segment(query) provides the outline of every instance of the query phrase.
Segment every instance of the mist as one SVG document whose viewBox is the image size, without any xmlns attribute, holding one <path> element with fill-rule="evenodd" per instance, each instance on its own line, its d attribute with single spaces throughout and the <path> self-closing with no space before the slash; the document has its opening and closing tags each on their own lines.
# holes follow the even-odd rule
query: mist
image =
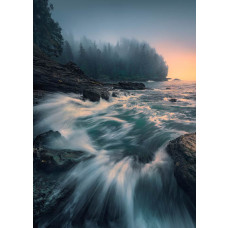
<svg viewBox="0 0 228 228">
<path fill-rule="evenodd" d="M 70 61 L 74 62 L 90 77 L 99 80 L 106 81 L 129 80 L 141 81 L 152 80 L 165 80 L 168 73 L 168 67 L 163 57 L 157 53 L 155 48 L 153 48 L 146 42 L 140 42 L 135 39 L 130 39 L 122 38 L 115 44 L 111 44 L 108 42 L 97 42 L 84 37 L 79 40 L 75 40 L 71 38 L 66 39 L 63 48 L 63 53 L 58 59 L 58 61 L 64 64 Z"/>
</svg>

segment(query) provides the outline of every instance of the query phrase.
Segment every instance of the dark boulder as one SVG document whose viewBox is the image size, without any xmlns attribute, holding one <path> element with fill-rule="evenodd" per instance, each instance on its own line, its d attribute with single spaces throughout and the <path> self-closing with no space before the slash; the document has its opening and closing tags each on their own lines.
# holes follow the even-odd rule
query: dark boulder
<svg viewBox="0 0 228 228">
<path fill-rule="evenodd" d="M 33 144 L 34 144 L 33 149 L 34 168 L 38 170 L 40 170 L 48 172 L 61 171 L 65 171 L 69 169 L 74 165 L 79 162 L 81 157 L 85 155 L 85 153 L 84 152 L 67 149 L 62 149 L 67 144 L 66 139 L 57 131 L 53 131 L 51 130 L 49 131 L 41 134 L 36 137 Z"/>
<path fill-rule="evenodd" d="M 171 102 L 177 102 L 177 99 L 176 98 L 172 98 L 168 100 Z"/>
<path fill-rule="evenodd" d="M 100 100 L 100 96 L 101 97 L 99 92 L 95 90 L 86 89 L 84 90 L 83 91 L 83 98 L 88 99 L 93 102 L 96 102 Z"/>
<path fill-rule="evenodd" d="M 43 133 L 37 136 L 34 141 L 33 144 L 35 148 L 50 148 L 53 144 L 53 142 L 60 141 L 64 141 L 64 139 L 58 131 L 54 131 L 50 130 L 50 131 Z"/>
<path fill-rule="evenodd" d="M 86 89 L 84 90 L 83 91 L 83 97 L 84 99 L 88 99 L 93 102 L 96 102 L 100 100 L 100 98 L 107 100 L 109 100 L 109 96 L 110 96 L 108 91 L 104 89 Z"/>
<path fill-rule="evenodd" d="M 109 96 L 110 96 L 109 92 L 104 90 L 104 91 L 101 92 L 101 98 L 105 100 L 109 100 Z"/>
<path fill-rule="evenodd" d="M 177 182 L 179 185 L 185 192 L 190 198 L 194 205 L 196 204 L 196 133 L 191 133 L 193 134 L 188 134 L 181 136 L 174 140 L 170 141 L 170 142 L 167 147 L 167 151 L 169 155 L 170 155 L 174 162 L 174 175 L 176 178 Z"/>
<path fill-rule="evenodd" d="M 33 148 L 33 152 L 34 166 L 35 169 L 40 170 L 47 172 L 50 172 L 67 171 L 80 161 L 80 159 L 85 153 L 80 151 L 76 151 L 67 149 L 61 149 L 57 150 L 57 149 L 37 148 Z"/>
<path fill-rule="evenodd" d="M 133 90 L 143 90 L 145 89 L 145 85 L 142 83 L 126 82 L 119 82 L 119 83 L 114 85 L 114 88 L 117 89 Z"/>
<path fill-rule="evenodd" d="M 118 92 L 112 92 L 112 97 L 118 97 Z"/>
<path fill-rule="evenodd" d="M 57 131 L 49 131 L 44 133 L 37 136 L 34 141 L 33 154 L 33 208 L 34 222 L 37 226 L 41 217 L 46 215 L 55 211 L 57 204 L 59 209 L 59 207 L 72 192 L 72 187 L 68 186 L 62 189 L 59 188 L 63 180 L 60 178 L 64 179 L 66 172 L 76 164 L 86 159 L 89 159 L 93 156 L 84 152 L 66 149 L 54 149 L 50 147 L 52 140 L 59 140 L 65 138 Z"/>
</svg>

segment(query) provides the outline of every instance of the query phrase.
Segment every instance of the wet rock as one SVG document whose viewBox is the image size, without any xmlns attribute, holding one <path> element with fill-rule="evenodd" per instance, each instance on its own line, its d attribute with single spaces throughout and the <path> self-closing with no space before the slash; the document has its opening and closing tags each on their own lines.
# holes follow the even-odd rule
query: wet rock
<svg viewBox="0 0 228 228">
<path fill-rule="evenodd" d="M 46 172 L 65 171 L 69 169 L 77 163 L 79 162 L 82 156 L 90 156 L 83 153 L 85 152 L 67 149 L 56 149 L 59 148 L 63 148 L 63 146 L 67 144 L 66 143 L 65 138 L 57 131 L 53 131 L 51 130 L 49 131 L 41 134 L 36 137 L 34 141 L 33 154 L 34 164 L 34 168 L 38 170 L 41 170 Z"/>
<path fill-rule="evenodd" d="M 102 91 L 101 94 L 101 98 L 105 100 L 109 100 L 110 95 L 108 91 Z"/>
<path fill-rule="evenodd" d="M 118 97 L 118 92 L 113 92 L 112 95 L 112 97 Z"/>
<path fill-rule="evenodd" d="M 33 87 L 35 94 L 41 91 L 46 93 L 49 92 L 62 92 L 67 93 L 71 92 L 76 93 L 82 93 L 84 89 L 95 89 L 99 88 L 100 89 L 104 88 L 103 83 L 94 80 L 87 77 L 81 69 L 74 63 L 70 62 L 64 65 L 60 64 L 53 60 L 49 58 L 43 53 L 39 49 L 35 44 L 34 48 L 33 65 Z"/>
<path fill-rule="evenodd" d="M 94 90 L 86 89 L 87 90 L 83 90 L 83 98 L 88 99 L 93 102 L 99 101 L 101 96 L 100 97 L 100 93 L 98 91 Z"/>
<path fill-rule="evenodd" d="M 65 149 L 54 149 L 50 147 L 52 141 L 65 139 L 58 131 L 54 131 L 50 130 L 37 136 L 34 141 L 33 152 L 33 187 L 34 223 L 37 224 L 40 217 L 49 213 L 51 213 L 55 210 L 56 206 L 61 204 L 66 200 L 64 199 L 71 194 L 72 190 L 71 185 L 63 189 L 59 189 L 62 179 L 67 171 L 73 167 L 79 162 L 86 159 L 89 159 L 93 156 L 84 152 L 80 151 Z"/>
<path fill-rule="evenodd" d="M 176 98 L 172 98 L 168 100 L 171 102 L 177 102 L 177 99 Z"/>
<path fill-rule="evenodd" d="M 142 83 L 126 82 L 119 82 L 119 83 L 114 85 L 114 88 L 117 89 L 133 90 L 143 90 L 145 89 L 145 85 Z"/>
<path fill-rule="evenodd" d="M 60 133 L 57 131 L 53 131 L 51 130 L 47 132 L 41 134 L 36 137 L 33 144 L 35 148 L 47 148 L 51 147 L 51 142 L 64 140 Z"/>
<path fill-rule="evenodd" d="M 34 172 L 33 181 L 33 212 L 34 224 L 38 225 L 38 221 L 43 215 L 47 215 L 48 213 L 52 213 L 56 208 L 60 206 L 60 204 L 63 204 L 64 200 L 71 194 L 73 189 L 69 186 L 69 187 L 63 189 L 59 189 L 59 185 L 61 184 L 61 178 L 55 175 L 50 174 L 50 175 L 40 173 Z"/>
<path fill-rule="evenodd" d="M 61 149 L 57 150 L 57 149 L 37 148 L 33 148 L 34 168 L 38 170 L 41 170 L 47 172 L 60 172 L 69 170 L 71 168 L 80 161 L 80 159 L 84 154 L 83 152 L 66 149 Z"/>
<path fill-rule="evenodd" d="M 167 147 L 167 151 L 169 155 L 170 155 L 174 162 L 174 174 L 179 185 L 186 193 L 190 198 L 194 205 L 196 204 L 196 133 L 191 133 L 193 134 L 188 134 L 181 136 L 174 140 L 170 141 L 170 142 Z"/>
<path fill-rule="evenodd" d="M 100 98 L 107 100 L 109 100 L 109 97 L 110 95 L 108 91 L 103 89 L 104 90 L 94 89 L 86 89 L 84 90 L 83 91 L 83 97 L 84 99 L 88 99 L 93 102 L 96 102 L 100 100 Z"/>
</svg>

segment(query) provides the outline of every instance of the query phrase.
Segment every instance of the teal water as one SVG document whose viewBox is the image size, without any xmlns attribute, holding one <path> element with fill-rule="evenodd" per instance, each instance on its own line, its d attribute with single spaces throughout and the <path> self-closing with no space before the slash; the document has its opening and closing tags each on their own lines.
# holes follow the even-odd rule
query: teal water
<svg viewBox="0 0 228 228">
<path fill-rule="evenodd" d="M 102 100 L 96 103 L 81 100 L 80 95 L 70 94 L 53 94 L 48 96 L 38 105 L 34 107 L 34 114 L 38 117 L 33 129 L 35 136 L 51 129 L 58 131 L 65 137 L 66 141 L 65 145 L 55 145 L 54 147 L 68 149 L 80 150 L 93 155 L 93 158 L 82 161 L 71 170 L 65 177 L 60 189 L 75 184 L 75 190 L 66 202 L 65 207 L 56 215 L 45 218 L 39 227 L 56 227 L 56 223 L 62 225 L 59 227 L 111 227 L 148 228 L 152 227 L 173 228 L 195 227 L 194 209 L 187 197 L 177 185 L 173 173 L 172 161 L 167 154 L 165 150 L 167 143 L 172 139 L 189 132 L 194 132 L 196 128 L 196 99 L 195 82 L 175 81 L 165 82 L 147 82 L 145 91 L 118 92 L 120 96 L 109 101 Z M 170 102 L 170 98 L 176 98 L 178 102 Z"/>
</svg>

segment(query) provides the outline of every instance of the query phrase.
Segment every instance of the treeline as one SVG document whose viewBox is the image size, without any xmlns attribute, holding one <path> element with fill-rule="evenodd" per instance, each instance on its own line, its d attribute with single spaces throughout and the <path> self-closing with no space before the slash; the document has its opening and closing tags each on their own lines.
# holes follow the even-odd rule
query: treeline
<svg viewBox="0 0 228 228">
<path fill-rule="evenodd" d="M 89 76 L 95 79 L 106 81 L 127 80 L 165 80 L 168 72 L 168 68 L 162 56 L 157 54 L 155 49 L 150 47 L 148 43 L 143 42 L 139 42 L 136 40 L 121 39 L 116 45 L 112 45 L 109 43 L 96 43 L 84 37 L 84 38 L 79 41 L 74 41 L 72 38 L 69 42 L 65 41 L 62 55 L 58 59 L 61 63 L 65 63 L 69 61 L 73 61 Z"/>
<path fill-rule="evenodd" d="M 75 41 L 72 37 L 64 41 L 59 24 L 52 19 L 51 13 L 54 8 L 52 4 L 49 3 L 49 0 L 33 0 L 33 32 L 34 44 L 38 46 L 45 54 L 57 60 L 62 63 L 65 63 L 71 61 L 75 62 L 89 77 L 103 81 L 138 80 L 165 80 L 168 72 L 168 68 L 162 56 L 158 55 L 155 49 L 150 47 L 148 43 L 143 42 L 139 42 L 135 40 L 121 39 L 115 46 L 108 43 L 96 43 L 86 38 L 81 39 L 80 41 Z"/>
<path fill-rule="evenodd" d="M 34 44 L 38 46 L 46 55 L 51 56 L 57 56 L 61 55 L 64 42 L 63 37 L 61 33 L 61 28 L 58 23 L 53 20 L 51 16 L 51 13 L 54 8 L 52 4 L 50 4 L 48 0 L 33 0 L 33 38 Z"/>
</svg>

